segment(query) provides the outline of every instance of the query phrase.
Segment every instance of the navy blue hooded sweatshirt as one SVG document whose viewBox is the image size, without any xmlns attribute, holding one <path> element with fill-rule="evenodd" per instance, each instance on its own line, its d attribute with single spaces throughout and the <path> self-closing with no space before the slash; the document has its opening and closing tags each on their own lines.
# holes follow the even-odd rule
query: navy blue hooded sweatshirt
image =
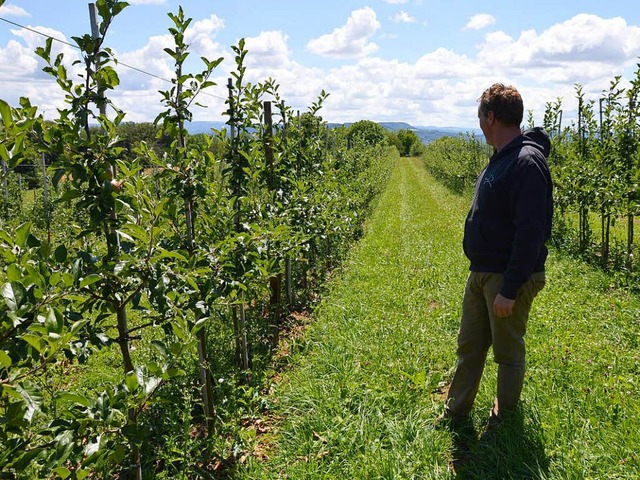
<svg viewBox="0 0 640 480">
<path fill-rule="evenodd" d="M 543 271 L 548 252 L 545 243 L 550 237 L 553 211 L 552 182 L 546 159 L 550 152 L 550 140 L 545 131 L 538 127 L 526 131 L 498 152 L 494 152 L 488 164 L 477 179 L 473 201 L 465 223 L 463 246 L 465 254 L 471 263 L 469 270 L 479 272 L 504 273 L 504 282 L 500 293 L 506 298 L 515 299 L 518 290 L 528 279 L 532 273 Z"/>
</svg>

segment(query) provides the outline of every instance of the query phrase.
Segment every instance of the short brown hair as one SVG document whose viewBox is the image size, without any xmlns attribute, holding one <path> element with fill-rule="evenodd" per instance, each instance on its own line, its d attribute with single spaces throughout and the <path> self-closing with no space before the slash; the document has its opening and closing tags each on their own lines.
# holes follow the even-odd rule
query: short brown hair
<svg viewBox="0 0 640 480">
<path fill-rule="evenodd" d="M 506 86 L 501 83 L 495 83 L 484 92 L 478 100 L 479 104 L 479 111 L 486 117 L 489 111 L 494 112 L 495 118 L 502 123 L 519 126 L 522 122 L 524 110 L 522 98 L 520 94 L 516 88 L 512 86 Z"/>
</svg>

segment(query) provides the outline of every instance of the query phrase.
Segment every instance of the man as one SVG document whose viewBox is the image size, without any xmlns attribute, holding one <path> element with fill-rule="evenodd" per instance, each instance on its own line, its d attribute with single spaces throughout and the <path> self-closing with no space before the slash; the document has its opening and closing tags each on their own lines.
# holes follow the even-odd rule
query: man
<svg viewBox="0 0 640 480">
<path fill-rule="evenodd" d="M 466 219 L 463 244 L 464 251 L 471 264 L 463 300 L 463 311 L 458 336 L 458 363 L 447 397 L 444 417 L 455 423 L 463 420 L 471 410 L 477 393 L 489 347 L 493 345 L 493 357 L 498 366 L 497 393 L 489 420 L 490 425 L 500 424 L 505 414 L 516 409 L 523 385 L 525 366 L 525 344 L 524 339 L 529 312 L 534 298 L 545 284 L 544 266 L 547 256 L 545 242 L 550 237 L 553 206 L 552 197 L 552 183 L 546 159 L 550 151 L 550 142 L 546 133 L 538 127 L 521 133 L 520 125 L 523 117 L 523 103 L 520 94 L 514 87 L 494 83 L 479 99 L 478 117 L 480 126 L 488 144 L 495 148 L 489 163 L 478 177 L 471 207 Z"/>
</svg>

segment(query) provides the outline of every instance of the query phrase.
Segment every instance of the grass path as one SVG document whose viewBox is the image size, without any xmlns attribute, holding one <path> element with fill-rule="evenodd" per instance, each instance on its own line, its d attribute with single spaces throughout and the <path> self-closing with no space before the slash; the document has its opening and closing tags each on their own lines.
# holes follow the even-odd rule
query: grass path
<svg viewBox="0 0 640 480">
<path fill-rule="evenodd" d="M 462 224 L 470 200 L 452 194 L 429 176 L 418 159 L 401 159 L 367 226 L 366 233 L 331 286 L 296 356 L 273 394 L 274 414 L 281 419 L 268 461 L 248 460 L 236 478 L 344 479 L 535 478 L 543 479 L 640 478 L 640 301 L 635 297 L 610 289 L 607 277 L 577 261 L 552 253 L 548 263 L 547 286 L 535 302 L 528 335 L 528 375 L 523 395 L 522 419 L 487 441 L 470 437 L 461 451 L 459 438 L 446 431 L 435 430 L 431 424 L 442 408 L 442 386 L 449 381 L 455 361 L 455 340 L 460 312 L 460 301 L 469 265 L 461 252 Z M 489 361 L 473 415 L 474 426 L 480 431 L 491 404 L 495 385 L 495 367 Z M 449 467 L 452 458 L 462 458 L 466 463 L 455 472 Z"/>
</svg>

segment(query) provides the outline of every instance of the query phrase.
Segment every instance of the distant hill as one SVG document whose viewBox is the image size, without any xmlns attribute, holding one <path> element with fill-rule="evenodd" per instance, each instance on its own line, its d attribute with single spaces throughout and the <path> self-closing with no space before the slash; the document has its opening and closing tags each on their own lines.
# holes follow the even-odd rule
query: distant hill
<svg viewBox="0 0 640 480">
<path fill-rule="evenodd" d="M 428 143 L 439 138 L 447 136 L 455 137 L 461 134 L 473 134 L 477 137 L 483 138 L 482 131 L 478 128 L 474 129 L 455 127 L 418 126 L 413 126 L 405 122 L 378 122 L 378 124 L 391 131 L 396 132 L 401 129 L 414 131 L 419 138 L 425 143 Z M 328 123 L 329 127 L 332 128 L 343 126 L 349 126 L 353 123 L 346 123 L 342 124 L 334 123 Z"/>
<path fill-rule="evenodd" d="M 212 129 L 217 130 L 226 130 L 227 126 L 225 122 L 221 121 L 193 121 L 186 124 L 186 127 L 189 133 L 193 135 L 201 133 L 205 133 L 210 134 Z"/>
<path fill-rule="evenodd" d="M 415 132 L 424 143 L 428 143 L 439 138 L 448 136 L 455 137 L 462 135 L 472 134 L 479 138 L 484 138 L 481 129 L 474 129 L 454 127 L 434 127 L 428 126 L 426 127 L 414 127 Z"/>
<path fill-rule="evenodd" d="M 424 143 L 428 143 L 439 138 L 447 136 L 457 136 L 461 134 L 473 134 L 477 137 L 482 138 L 482 133 L 480 129 L 468 129 L 456 127 L 413 126 L 405 122 L 378 122 L 380 125 L 389 130 L 395 132 L 402 129 L 407 130 L 413 130 Z M 221 121 L 194 121 L 187 124 L 186 127 L 190 134 L 211 133 L 211 130 L 225 130 L 228 128 L 225 122 Z M 329 128 L 333 128 L 352 125 L 352 123 L 328 123 Z"/>
</svg>

